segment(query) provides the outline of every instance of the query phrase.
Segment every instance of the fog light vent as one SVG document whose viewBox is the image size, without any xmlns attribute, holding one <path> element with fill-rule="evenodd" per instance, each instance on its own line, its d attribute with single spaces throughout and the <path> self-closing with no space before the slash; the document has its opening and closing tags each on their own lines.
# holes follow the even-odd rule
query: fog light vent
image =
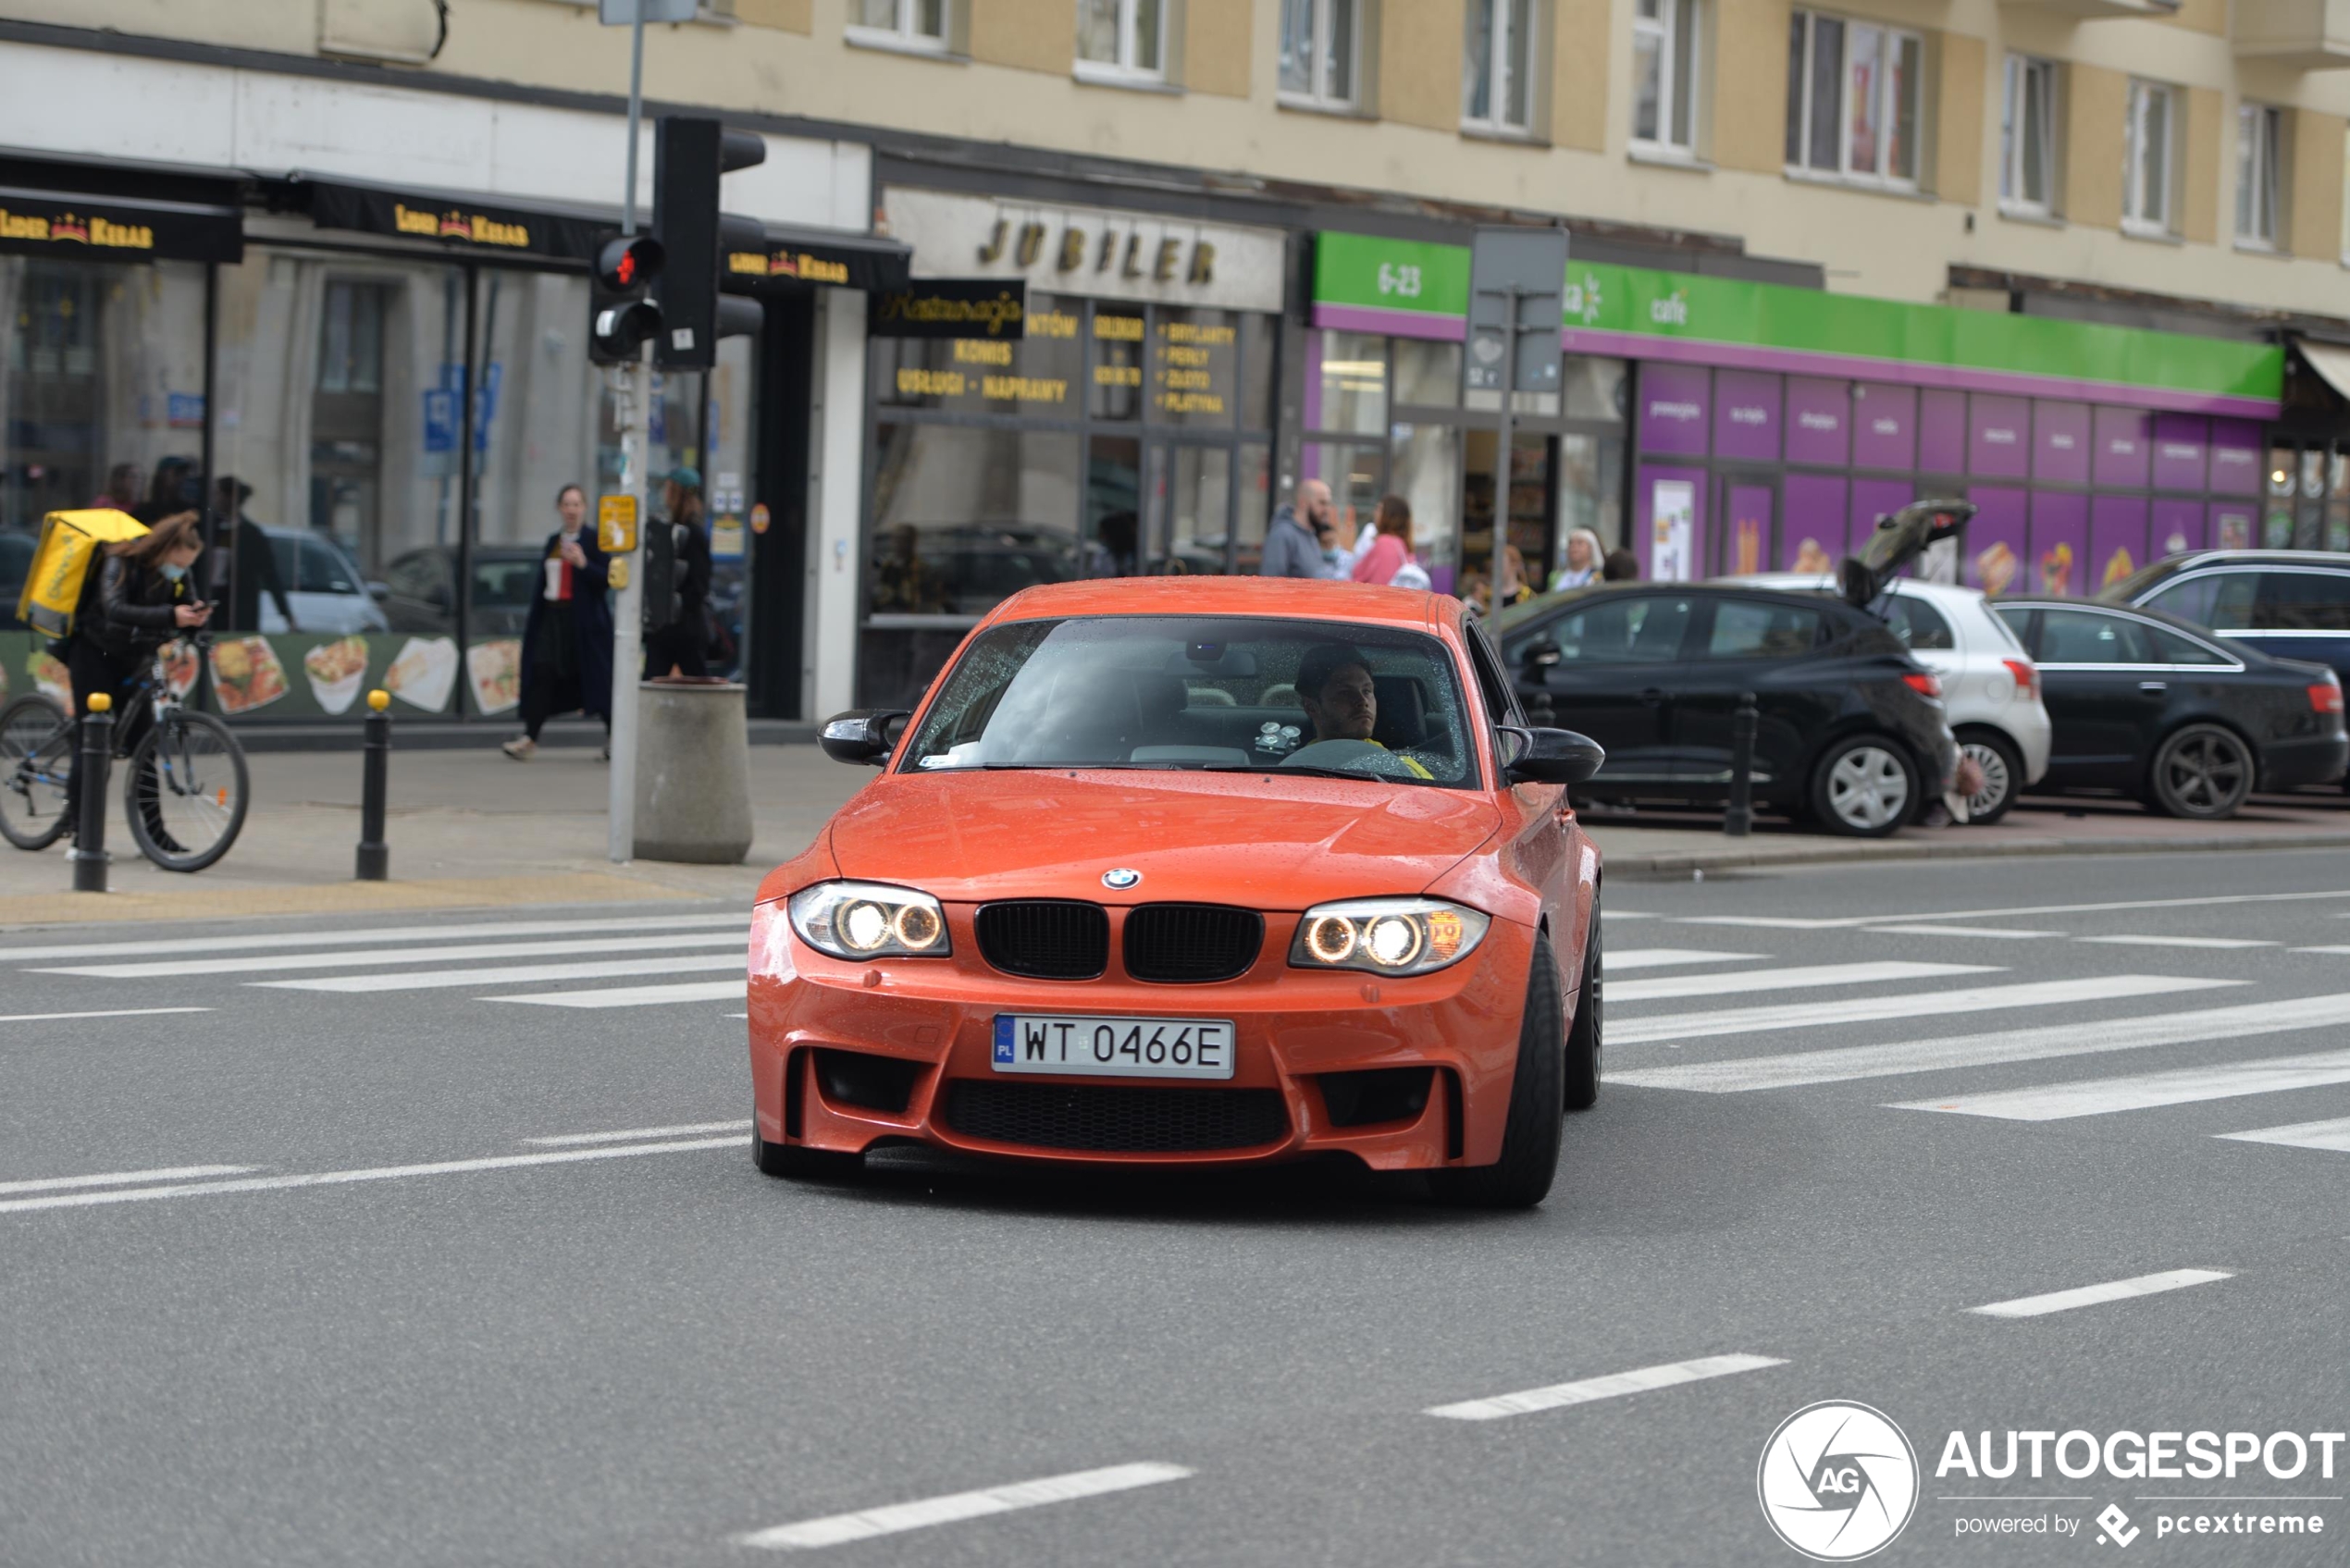
<svg viewBox="0 0 2350 1568">
<path fill-rule="evenodd" d="M 911 1060 L 822 1048 L 815 1053 L 817 1080 L 827 1101 L 896 1115 L 904 1113 L 924 1064 Z"/>
<path fill-rule="evenodd" d="M 1324 1074 L 1317 1078 L 1326 1110 L 1333 1126 L 1353 1127 L 1417 1118 L 1428 1104 L 1434 1069 L 1426 1066 Z"/>
</svg>

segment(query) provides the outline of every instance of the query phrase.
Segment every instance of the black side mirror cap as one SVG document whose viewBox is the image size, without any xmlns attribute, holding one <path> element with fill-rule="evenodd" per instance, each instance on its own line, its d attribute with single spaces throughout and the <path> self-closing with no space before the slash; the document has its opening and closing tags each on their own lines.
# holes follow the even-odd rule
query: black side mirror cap
<svg viewBox="0 0 2350 1568">
<path fill-rule="evenodd" d="M 888 734 L 891 723 L 909 716 L 908 710 L 858 710 L 840 713 L 826 721 L 820 733 L 820 744 L 828 757 L 838 762 L 880 766 L 887 763 L 894 745 Z"/>
<path fill-rule="evenodd" d="M 1577 784 L 1588 781 L 1602 768 L 1606 756 L 1600 744 L 1577 732 L 1554 728 L 1516 729 L 1513 726 L 1510 732 L 1524 738 L 1515 757 L 1505 762 L 1503 772 L 1509 784 Z"/>
<path fill-rule="evenodd" d="M 1523 664 L 1528 671 L 1546 671 L 1562 662 L 1564 656 L 1562 648 L 1556 641 L 1545 637 L 1528 646 L 1523 655 Z"/>
</svg>

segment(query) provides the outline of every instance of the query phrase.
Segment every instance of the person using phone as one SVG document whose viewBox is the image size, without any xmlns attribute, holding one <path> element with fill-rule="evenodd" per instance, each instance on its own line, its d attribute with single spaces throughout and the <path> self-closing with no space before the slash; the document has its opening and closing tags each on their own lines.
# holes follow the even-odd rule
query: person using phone
<svg viewBox="0 0 2350 1568">
<path fill-rule="evenodd" d="M 114 714 L 116 752 L 126 756 L 142 737 L 154 716 L 139 687 L 155 650 L 182 633 L 204 628 L 212 617 L 212 604 L 195 599 L 190 572 L 204 545 L 192 508 L 163 518 L 145 536 L 106 547 L 105 558 L 92 576 L 66 652 L 76 715 L 88 714 L 93 695 L 108 695 Z"/>
</svg>

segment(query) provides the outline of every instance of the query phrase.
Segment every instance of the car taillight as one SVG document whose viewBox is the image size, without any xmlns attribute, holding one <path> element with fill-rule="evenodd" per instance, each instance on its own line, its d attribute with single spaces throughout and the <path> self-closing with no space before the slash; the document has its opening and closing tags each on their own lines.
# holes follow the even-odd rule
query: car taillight
<svg viewBox="0 0 2350 1568">
<path fill-rule="evenodd" d="M 2036 700 L 2039 695 L 2036 667 L 2026 660 L 2006 659 L 2001 661 L 2014 679 L 2019 693 L 2027 700 Z"/>
<path fill-rule="evenodd" d="M 2323 684 L 2313 684 L 2307 687 L 2307 694 L 2314 710 L 2319 714 L 2339 714 L 2344 712 L 2344 697 L 2343 689 L 2338 683 L 2330 682 Z"/>
<path fill-rule="evenodd" d="M 1902 675 L 1903 682 L 1912 689 L 1926 697 L 1938 699 L 1943 696 L 1943 688 L 1937 677 L 1931 673 L 1920 672 Z"/>
</svg>

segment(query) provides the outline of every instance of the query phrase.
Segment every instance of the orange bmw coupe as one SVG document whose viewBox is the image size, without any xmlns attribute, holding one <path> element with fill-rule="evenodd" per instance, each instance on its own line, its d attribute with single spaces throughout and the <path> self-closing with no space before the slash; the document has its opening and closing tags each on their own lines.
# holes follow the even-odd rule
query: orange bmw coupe
<svg viewBox="0 0 2350 1568">
<path fill-rule="evenodd" d="M 1229 1166 L 1340 1153 L 1378 1170 L 1424 1170 L 1441 1198 L 1482 1206 L 1530 1206 L 1552 1185 L 1565 1113 L 1595 1102 L 1602 1055 L 1601 858 L 1570 810 L 1566 788 L 1598 770 L 1601 749 L 1582 735 L 1528 726 L 1488 637 L 1453 598 L 1345 583 L 1160 577 L 1048 585 L 1009 598 L 975 628 L 914 711 L 851 711 L 825 723 L 822 743 L 836 760 L 882 767 L 801 855 L 768 874 L 758 895 L 749 948 L 748 1010 L 756 1164 L 773 1176 L 839 1173 L 877 1146 L 911 1142 L 1028 1161 Z"/>
</svg>

